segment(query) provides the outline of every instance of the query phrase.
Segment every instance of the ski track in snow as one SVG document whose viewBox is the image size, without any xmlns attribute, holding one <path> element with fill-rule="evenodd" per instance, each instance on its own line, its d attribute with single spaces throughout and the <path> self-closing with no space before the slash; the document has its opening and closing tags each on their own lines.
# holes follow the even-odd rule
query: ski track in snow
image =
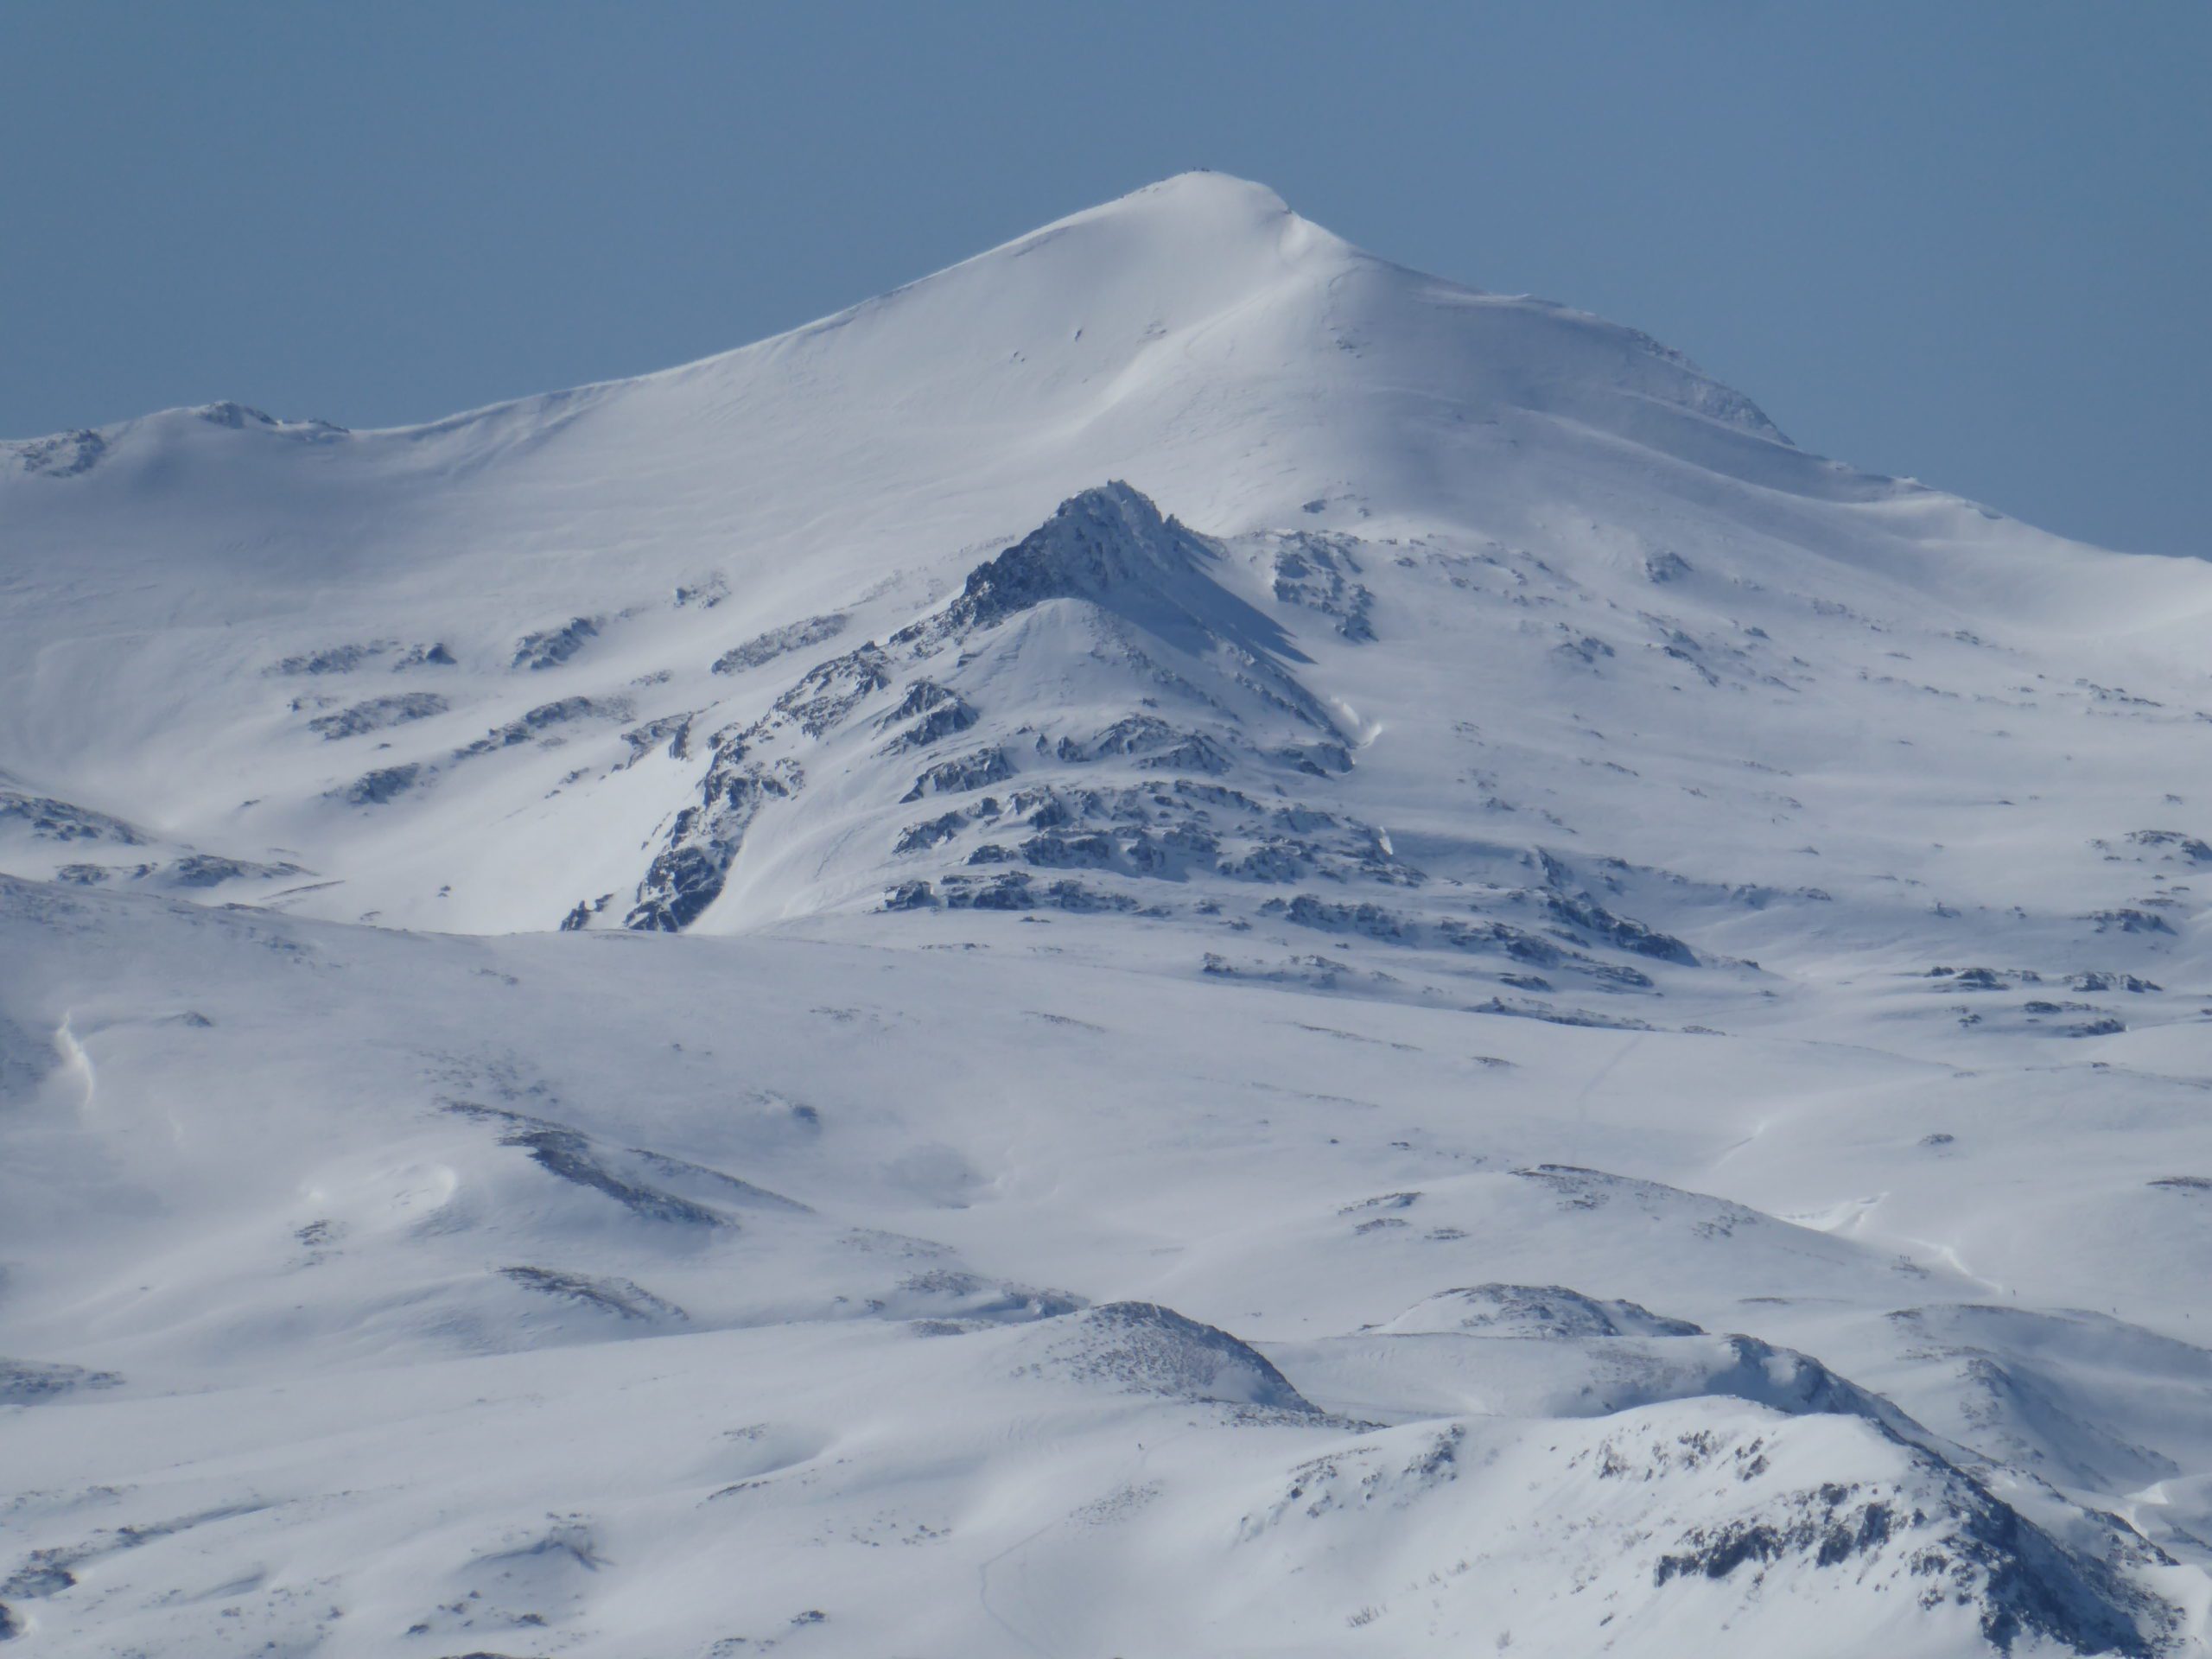
<svg viewBox="0 0 2212 1659">
<path fill-rule="evenodd" d="M 61 1056 L 66 1070 L 76 1078 L 80 1090 L 78 1109 L 80 1114 L 89 1116 L 92 1112 L 97 1094 L 97 1077 L 91 1057 L 72 1030 L 72 1015 L 67 1010 L 55 1031 L 54 1045 Z"/>
</svg>

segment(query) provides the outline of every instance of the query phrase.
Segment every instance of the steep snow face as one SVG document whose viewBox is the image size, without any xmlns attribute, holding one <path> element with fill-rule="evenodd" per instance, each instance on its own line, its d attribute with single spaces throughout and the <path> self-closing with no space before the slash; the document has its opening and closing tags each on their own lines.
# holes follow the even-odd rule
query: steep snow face
<svg viewBox="0 0 2212 1659">
<path fill-rule="evenodd" d="M 2073 547 L 1961 501 L 1799 452 L 1750 401 L 1632 330 L 1388 265 L 1235 179 L 1192 174 L 1071 218 L 807 329 L 671 372 L 371 434 L 216 405 L 0 448 L 0 1630 L 52 1653 L 1224 1652 L 2203 1653 L 2212 1600 L 2212 1253 L 2202 743 L 2212 567 Z"/>
</svg>

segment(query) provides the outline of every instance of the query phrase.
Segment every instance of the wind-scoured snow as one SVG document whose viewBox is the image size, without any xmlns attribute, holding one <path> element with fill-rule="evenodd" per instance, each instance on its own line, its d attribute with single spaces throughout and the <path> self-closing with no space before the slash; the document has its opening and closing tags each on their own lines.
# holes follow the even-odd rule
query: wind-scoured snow
<svg viewBox="0 0 2212 1659">
<path fill-rule="evenodd" d="M 2107 554 L 1796 448 L 1753 404 L 1643 335 L 1552 304 L 1465 289 L 1353 250 L 1254 184 L 1191 174 L 1070 219 L 810 327 L 683 368 L 377 433 L 215 404 L 0 448 L 0 1632 L 28 1653 L 656 1654 L 2203 1653 L 2212 1608 L 2212 993 L 2202 928 L 2212 565 Z"/>
</svg>

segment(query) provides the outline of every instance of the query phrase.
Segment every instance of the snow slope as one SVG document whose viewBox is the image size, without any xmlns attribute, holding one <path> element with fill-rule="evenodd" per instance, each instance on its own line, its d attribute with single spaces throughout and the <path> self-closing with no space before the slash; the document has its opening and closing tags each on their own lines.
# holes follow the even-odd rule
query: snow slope
<svg viewBox="0 0 2212 1659">
<path fill-rule="evenodd" d="M 2212 1598 L 2212 1242 L 2202 770 L 2212 566 L 2105 553 L 1796 449 L 1751 402 L 1643 335 L 1550 304 L 1470 291 L 1364 255 L 1238 180 L 1192 174 L 1080 214 L 807 329 L 663 374 L 359 435 L 219 404 L 0 449 L 0 1602 L 26 1652 L 827 1653 L 2203 1652 Z"/>
</svg>

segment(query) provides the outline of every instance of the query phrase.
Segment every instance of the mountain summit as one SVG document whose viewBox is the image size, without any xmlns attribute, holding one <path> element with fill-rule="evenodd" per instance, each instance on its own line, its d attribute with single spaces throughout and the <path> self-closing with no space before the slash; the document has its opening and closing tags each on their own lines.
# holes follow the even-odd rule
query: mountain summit
<svg viewBox="0 0 2212 1659">
<path fill-rule="evenodd" d="M 2196 569 L 2074 550 L 1959 501 L 1802 454 L 1747 401 L 1641 334 L 1550 304 L 1485 295 L 1379 261 L 1298 217 L 1260 185 L 1192 173 L 1071 217 L 814 326 L 666 373 L 524 400 L 418 428 L 353 434 L 216 404 L 0 451 L 0 505 L 16 556 L 0 674 L 0 752 L 34 796 L 158 829 L 169 861 L 204 855 L 254 870 L 309 869 L 287 901 L 316 913 L 475 930 L 537 927 L 637 885 L 625 849 L 664 836 L 710 733 L 745 726 L 827 651 L 904 630 L 963 582 L 969 626 L 1004 602 L 988 562 L 1051 515 L 1122 479 L 1207 537 L 1095 534 L 1084 546 L 1157 565 L 1148 615 L 1094 591 L 1103 614 L 1174 650 L 1228 648 L 1264 665 L 1242 674 L 1327 749 L 1392 733 L 1363 763 L 1378 789 L 1464 695 L 1525 703 L 1520 766 L 1580 699 L 1594 713 L 1645 673 L 1622 643 L 1697 687 L 1796 685 L 1809 671 L 1778 648 L 1774 606 L 1811 589 L 1853 614 L 1937 614 L 1967 594 L 1955 632 L 2004 613 L 2030 630 L 2150 626 L 2206 607 Z M 838 858 L 798 883 L 778 864 L 773 915 L 855 902 L 893 872 Z M 1316 619 L 1332 651 L 1373 638 L 1399 610 L 1388 683 L 1357 668 L 1310 673 Z M 1441 665 L 1504 623 L 1452 691 L 1415 664 L 1432 626 Z M 1410 824 L 1432 813 L 1392 785 L 1356 817 Z M 1058 668 L 1013 693 L 1034 715 L 1059 698 Z M 1781 854 L 1750 856 L 1765 881 L 1801 886 Z"/>
</svg>

